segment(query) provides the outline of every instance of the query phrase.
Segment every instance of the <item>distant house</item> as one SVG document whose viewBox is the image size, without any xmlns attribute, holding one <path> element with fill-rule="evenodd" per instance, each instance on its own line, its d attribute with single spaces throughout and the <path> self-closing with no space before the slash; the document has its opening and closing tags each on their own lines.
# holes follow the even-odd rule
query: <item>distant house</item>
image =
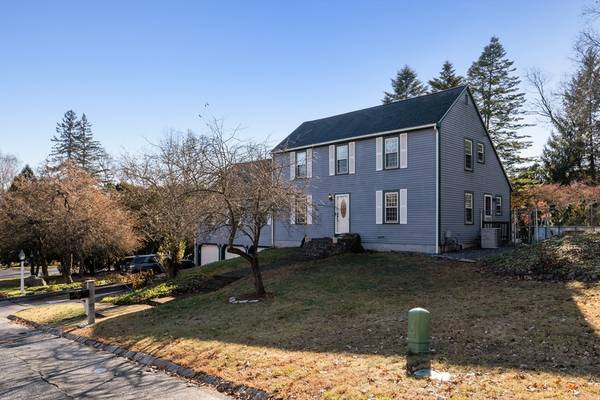
<svg viewBox="0 0 600 400">
<path fill-rule="evenodd" d="M 286 178 L 302 183 L 306 190 L 308 206 L 293 207 L 289 218 L 274 220 L 263 242 L 264 246 L 298 246 L 303 238 L 330 237 L 350 232 L 360 234 L 365 248 L 376 250 L 389 250 L 440 253 L 448 249 L 449 245 L 467 247 L 477 245 L 481 226 L 501 227 L 505 239 L 509 233 L 511 186 L 467 86 L 461 86 L 444 91 L 303 123 L 273 150 L 274 159 L 285 167 Z"/>
</svg>

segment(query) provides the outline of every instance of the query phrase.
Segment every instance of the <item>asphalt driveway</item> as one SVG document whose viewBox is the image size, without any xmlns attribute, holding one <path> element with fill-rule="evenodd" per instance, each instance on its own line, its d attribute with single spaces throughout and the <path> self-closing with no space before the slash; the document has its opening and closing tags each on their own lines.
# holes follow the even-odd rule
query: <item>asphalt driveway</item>
<svg viewBox="0 0 600 400">
<path fill-rule="evenodd" d="M 69 340 L 38 332 L 8 321 L 5 317 L 31 305 L 17 305 L 9 302 L 0 304 L 0 399 L 71 399 L 75 398 L 104 399 L 142 399 L 146 398 L 169 399 L 183 399 L 220 400 L 231 399 L 213 389 L 196 385 L 160 371 L 155 371 L 109 353 L 94 349 Z"/>
</svg>

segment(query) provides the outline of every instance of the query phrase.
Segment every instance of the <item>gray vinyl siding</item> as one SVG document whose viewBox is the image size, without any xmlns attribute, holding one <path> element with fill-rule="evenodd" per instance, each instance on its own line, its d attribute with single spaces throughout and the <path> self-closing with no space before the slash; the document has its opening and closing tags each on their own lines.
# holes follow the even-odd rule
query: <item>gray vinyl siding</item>
<svg viewBox="0 0 600 400">
<path fill-rule="evenodd" d="M 229 233 L 229 228 L 221 228 L 214 232 L 208 233 L 202 233 L 201 229 L 198 230 L 197 244 L 212 244 L 225 245 L 228 243 Z M 271 233 L 271 225 L 267 225 L 262 228 L 259 240 L 259 247 L 268 247 L 272 246 Z M 235 245 L 245 247 L 247 250 L 252 244 L 248 236 L 238 231 L 235 238 L 234 243 Z"/>
<path fill-rule="evenodd" d="M 436 184 L 435 133 L 433 129 L 408 132 L 407 137 L 408 168 L 376 171 L 376 138 L 355 141 L 355 174 L 329 176 L 329 153 L 328 146 L 313 147 L 312 177 L 304 181 L 307 194 L 312 194 L 313 205 L 313 225 L 291 225 L 289 218 L 279 218 L 275 224 L 275 246 L 291 246 L 298 245 L 304 236 L 313 237 L 334 237 L 334 202 L 328 199 L 329 195 L 349 193 L 350 197 L 350 232 L 360 234 L 365 247 L 380 250 L 390 249 L 435 252 Z M 402 189 L 407 188 L 407 224 L 376 224 L 375 196 L 377 190 L 388 191 Z M 278 161 L 289 166 L 289 152 L 276 155 Z M 284 169 L 284 176 L 289 180 L 289 167 Z"/>
<path fill-rule="evenodd" d="M 502 216 L 495 216 L 495 205 L 493 206 L 492 221 L 510 221 L 510 188 L 501 166 L 475 108 L 471 96 L 467 105 L 464 97 L 466 90 L 457 100 L 440 124 L 440 239 L 443 244 L 447 232 L 461 243 L 468 244 L 476 244 L 480 235 L 481 214 L 483 209 L 483 197 L 486 192 L 494 196 L 501 195 L 503 199 Z M 464 225 L 464 191 L 473 191 L 474 223 L 470 225 Z M 466 171 L 464 167 L 464 138 L 473 139 L 473 171 Z M 477 163 L 477 141 L 485 146 L 485 164 Z"/>
</svg>

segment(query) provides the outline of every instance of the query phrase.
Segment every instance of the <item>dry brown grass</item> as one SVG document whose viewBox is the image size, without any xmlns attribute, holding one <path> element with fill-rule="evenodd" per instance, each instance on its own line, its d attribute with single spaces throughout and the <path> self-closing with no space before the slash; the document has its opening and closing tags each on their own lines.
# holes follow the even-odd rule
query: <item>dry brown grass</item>
<svg viewBox="0 0 600 400">
<path fill-rule="evenodd" d="M 226 300 L 229 296 L 250 292 L 251 280 L 243 280 L 218 292 L 181 299 L 160 307 L 100 322 L 88 333 L 100 339 L 154 354 L 195 369 L 266 390 L 281 398 L 308 399 L 378 399 L 399 398 L 422 399 L 499 399 L 600 398 L 600 287 L 502 278 L 471 265 L 426 257 L 386 253 L 343 256 L 301 264 L 265 274 L 265 284 L 275 297 L 257 304 L 230 305 Z M 406 312 L 417 305 L 432 311 L 435 352 L 429 361 L 434 369 L 453 373 L 453 382 L 439 383 L 407 377 L 407 358 L 405 354 Z"/>
</svg>

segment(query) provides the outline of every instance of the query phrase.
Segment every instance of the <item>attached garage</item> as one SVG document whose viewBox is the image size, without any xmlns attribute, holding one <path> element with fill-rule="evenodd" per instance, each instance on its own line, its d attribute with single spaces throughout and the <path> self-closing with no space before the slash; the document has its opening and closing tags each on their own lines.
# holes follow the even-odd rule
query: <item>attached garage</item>
<svg viewBox="0 0 600 400">
<path fill-rule="evenodd" d="M 220 249 L 218 245 L 210 244 L 204 244 L 200 246 L 200 265 L 205 265 L 210 263 L 215 262 L 220 260 Z"/>
</svg>

